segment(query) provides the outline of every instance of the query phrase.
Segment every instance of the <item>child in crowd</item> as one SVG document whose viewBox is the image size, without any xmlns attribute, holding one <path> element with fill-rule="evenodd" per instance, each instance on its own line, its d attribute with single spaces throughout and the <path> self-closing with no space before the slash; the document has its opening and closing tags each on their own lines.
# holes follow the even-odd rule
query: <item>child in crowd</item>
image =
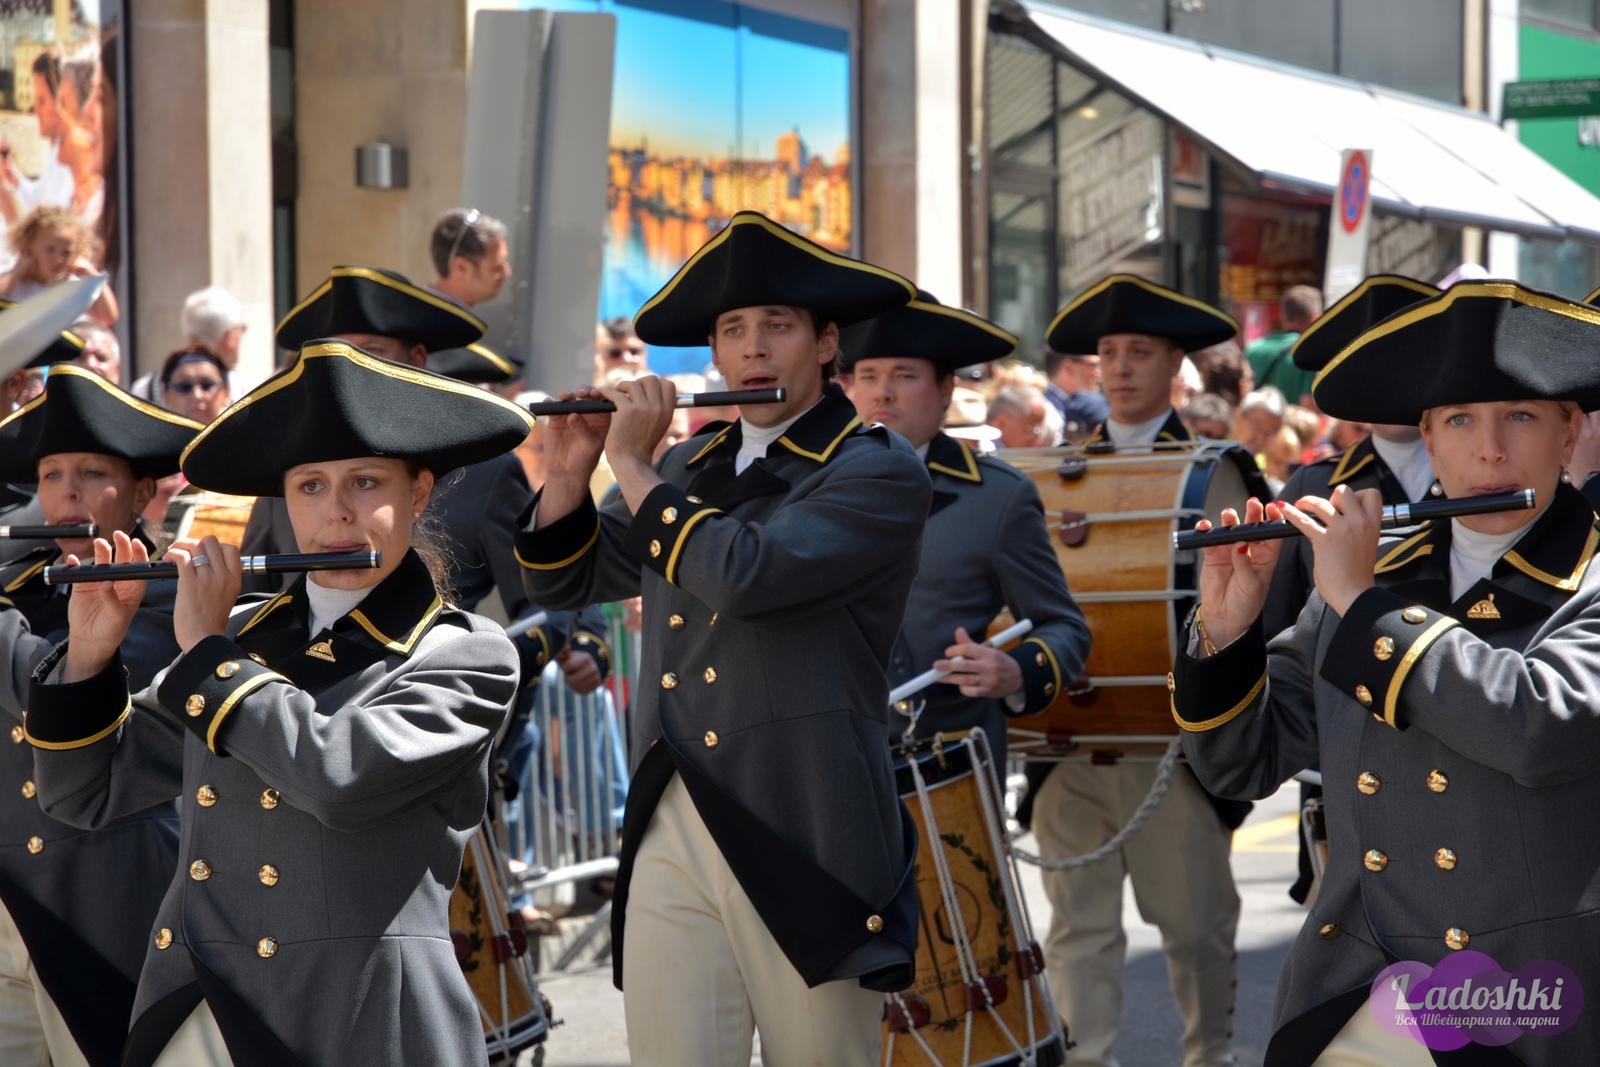
<svg viewBox="0 0 1600 1067">
<path fill-rule="evenodd" d="M 84 254 L 88 236 L 80 219 L 68 209 L 43 204 L 29 212 L 9 231 L 8 240 L 18 259 L 13 269 L 0 277 L 0 295 L 14 301 L 21 301 L 67 279 L 95 274 L 95 269 Z M 85 316 L 108 326 L 114 326 L 120 313 L 112 289 L 106 285 Z"/>
</svg>

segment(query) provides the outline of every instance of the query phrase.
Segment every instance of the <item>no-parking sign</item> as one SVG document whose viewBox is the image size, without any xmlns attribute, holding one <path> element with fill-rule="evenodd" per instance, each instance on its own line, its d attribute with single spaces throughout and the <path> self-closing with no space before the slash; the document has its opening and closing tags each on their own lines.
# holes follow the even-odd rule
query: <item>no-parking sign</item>
<svg viewBox="0 0 1600 1067">
<path fill-rule="evenodd" d="M 1369 149 L 1345 149 L 1342 154 L 1339 181 L 1334 191 L 1324 291 L 1327 304 L 1333 303 L 1358 285 L 1365 275 L 1370 224 L 1370 185 L 1373 152 Z"/>
</svg>

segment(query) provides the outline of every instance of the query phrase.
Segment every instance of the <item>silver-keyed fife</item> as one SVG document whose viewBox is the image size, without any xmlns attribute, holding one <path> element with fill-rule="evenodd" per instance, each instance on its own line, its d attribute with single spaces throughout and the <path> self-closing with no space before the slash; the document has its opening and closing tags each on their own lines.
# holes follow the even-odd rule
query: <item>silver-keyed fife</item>
<svg viewBox="0 0 1600 1067">
<path fill-rule="evenodd" d="M 241 557 L 242 572 L 247 575 L 290 573 L 333 570 L 376 569 L 382 566 L 381 551 L 372 550 L 344 553 L 283 554 Z M 42 574 L 46 585 L 58 585 L 117 580 L 151 580 L 172 579 L 178 576 L 177 562 L 160 560 L 156 561 L 125 563 L 47 566 Z"/>
</svg>

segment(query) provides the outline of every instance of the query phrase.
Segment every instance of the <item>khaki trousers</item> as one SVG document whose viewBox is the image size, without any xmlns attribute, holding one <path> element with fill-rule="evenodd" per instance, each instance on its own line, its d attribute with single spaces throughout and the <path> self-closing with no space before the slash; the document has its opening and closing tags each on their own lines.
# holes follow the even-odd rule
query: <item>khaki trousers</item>
<svg viewBox="0 0 1600 1067">
<path fill-rule="evenodd" d="M 19 1067 L 87 1067 L 87 1063 L 54 1003 L 39 981 L 26 946 L 8 911 L 0 905 L 0 1064 Z"/>
<path fill-rule="evenodd" d="M 1395 1034 L 1384 1028 L 1373 1015 L 1369 1002 L 1363 1004 L 1314 1063 L 1312 1067 L 1433 1067 L 1435 1061 L 1425 1047 L 1414 1039 Z"/>
<path fill-rule="evenodd" d="M 1122 917 L 1123 879 L 1130 876 L 1140 916 L 1160 929 L 1172 993 L 1184 1025 L 1182 1067 L 1212 1067 L 1234 1063 L 1231 1050 L 1237 955 L 1233 948 L 1240 906 L 1229 863 L 1230 837 L 1192 773 L 1180 765 L 1166 794 L 1147 822 L 1119 851 L 1100 863 L 1068 871 L 1043 871 L 1043 884 L 1053 910 L 1045 952 L 1051 986 L 1073 1042 L 1068 1063 L 1090 1067 L 1115 1067 L 1112 1052 L 1119 1030 L 1126 943 Z M 1110 766 L 1062 762 L 1043 781 L 1034 803 L 1033 828 L 1044 859 L 1083 855 L 1102 845 L 1132 817 L 1155 779 L 1155 763 L 1121 763 Z"/>
<path fill-rule="evenodd" d="M 772 937 L 727 864 L 678 776 L 674 776 L 656 809 L 636 857 L 628 896 L 624 948 L 624 1002 L 631 1062 L 636 1067 L 749 1067 L 753 1034 L 759 1030 L 765 1067 L 876 1067 L 881 1057 L 882 994 L 862 988 L 855 980 L 833 981 L 809 989 Z"/>
<path fill-rule="evenodd" d="M 154 1062 L 153 1067 L 232 1067 L 232 1061 L 221 1033 L 207 1002 L 203 1000 L 183 1023 Z"/>
</svg>

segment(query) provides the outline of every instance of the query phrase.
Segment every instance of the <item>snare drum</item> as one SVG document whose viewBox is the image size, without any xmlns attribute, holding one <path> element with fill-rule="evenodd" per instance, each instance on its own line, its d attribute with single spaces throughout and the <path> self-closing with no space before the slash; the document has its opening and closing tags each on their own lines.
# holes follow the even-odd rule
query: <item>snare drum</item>
<svg viewBox="0 0 1600 1067">
<path fill-rule="evenodd" d="M 510 1062 L 531 1045 L 544 1041 L 549 1029 L 547 1004 L 539 991 L 529 942 L 520 914 L 509 905 L 498 847 L 491 824 L 485 820 L 464 851 L 462 872 L 450 900 L 450 928 L 456 954 L 477 1003 L 491 1062 Z"/>
<path fill-rule="evenodd" d="M 1252 455 L 1235 444 L 1210 441 L 1096 455 L 1077 448 L 1008 451 L 1003 458 L 1031 477 L 1040 491 L 1054 547 L 1072 593 L 1084 614 L 1094 641 L 1084 675 L 1042 713 L 1011 719 L 1012 750 L 1059 749 L 1074 745 L 1136 750 L 1143 745 L 1164 747 L 1176 734 L 1166 680 L 1176 654 L 1177 626 L 1196 598 L 1199 552 L 1174 552 L 1172 533 L 1193 527 L 1201 517 L 1217 522 L 1224 507 L 1243 510 L 1249 496 L 1271 499 Z"/>
<path fill-rule="evenodd" d="M 883 1065 L 1032 1065 L 1053 1067 L 1065 1061 L 1065 1038 L 1045 979 L 1042 949 L 1033 941 L 1031 924 L 1003 836 L 1005 812 L 997 790 L 995 768 L 982 730 L 940 735 L 896 751 L 897 786 L 917 826 L 920 840 L 914 871 L 919 896 L 919 929 L 914 986 L 886 998 Z"/>
</svg>

